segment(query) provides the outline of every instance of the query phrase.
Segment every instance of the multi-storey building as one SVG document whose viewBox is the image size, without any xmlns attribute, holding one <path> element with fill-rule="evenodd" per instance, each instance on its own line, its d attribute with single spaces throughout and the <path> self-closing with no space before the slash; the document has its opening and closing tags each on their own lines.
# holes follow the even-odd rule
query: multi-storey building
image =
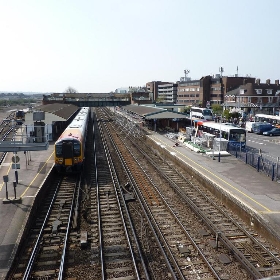
<svg viewBox="0 0 280 280">
<path fill-rule="evenodd" d="M 167 84 L 162 84 L 158 85 L 158 95 L 157 100 L 164 103 L 172 103 L 172 104 L 176 103 L 177 99 L 177 90 L 178 84 L 176 83 L 165 83 Z"/>
<path fill-rule="evenodd" d="M 190 105 L 197 105 L 202 104 L 200 80 L 191 80 L 191 78 L 185 78 L 178 82 L 177 95 L 177 99 L 176 103 L 179 104 L 183 104 L 187 106 Z"/>
<path fill-rule="evenodd" d="M 231 109 L 236 108 L 234 109 L 242 110 L 248 113 L 254 114 L 260 111 L 270 114 L 279 114 L 280 102 L 280 89 L 279 80 L 275 80 L 275 84 L 271 83 L 270 79 L 267 79 L 265 83 L 261 83 L 260 79 L 250 79 L 244 78 L 243 84 L 236 88 L 229 91 L 225 94 L 225 98 L 223 106 L 226 108 Z"/>
<path fill-rule="evenodd" d="M 206 104 L 223 104 L 224 100 L 224 96 L 226 92 L 243 84 L 245 78 L 239 77 L 221 77 L 220 74 L 217 74 L 212 76 L 208 75 L 203 77 L 199 80 L 193 80 L 189 79 L 186 81 L 182 81 L 178 82 L 178 92 L 177 103 L 181 104 L 185 104 L 187 106 L 195 105 L 199 105 L 206 108 Z M 248 80 L 254 80 L 254 78 L 248 78 Z"/>
<path fill-rule="evenodd" d="M 176 83 L 156 82 L 147 83 L 147 87 L 154 97 L 152 101 L 160 100 L 161 102 L 181 104 L 187 106 L 192 106 L 192 105 L 204 107 L 208 105 L 219 104 L 226 108 L 238 108 L 248 112 L 252 111 L 250 108 L 255 108 L 253 111 L 264 110 L 268 113 L 278 113 L 280 106 L 280 89 L 279 80 L 276 80 L 274 84 L 271 83 L 269 78 L 265 83 L 261 83 L 260 79 L 256 79 L 252 77 L 239 77 L 236 75 L 231 77 L 227 76 L 223 77 L 219 74 L 204 76 L 197 80 L 191 80 L 191 78 L 185 77 Z"/>
<path fill-rule="evenodd" d="M 158 96 L 158 86 L 161 85 L 165 84 L 169 84 L 169 82 L 155 81 L 150 82 L 146 83 L 146 86 L 147 90 L 151 93 L 151 98 L 154 103 L 157 100 Z"/>
</svg>

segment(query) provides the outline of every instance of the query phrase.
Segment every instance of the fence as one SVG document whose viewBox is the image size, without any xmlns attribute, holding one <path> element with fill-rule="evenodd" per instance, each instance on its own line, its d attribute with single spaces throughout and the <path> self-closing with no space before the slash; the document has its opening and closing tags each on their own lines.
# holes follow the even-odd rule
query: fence
<svg viewBox="0 0 280 280">
<path fill-rule="evenodd" d="M 270 177 L 272 181 L 277 181 L 280 177 L 279 159 L 278 157 L 276 162 L 266 158 L 262 153 L 250 152 L 245 149 L 240 149 L 240 147 L 238 147 L 234 146 L 229 143 L 228 148 L 228 152 L 246 163 L 257 169 L 258 172 L 261 172 Z"/>
</svg>

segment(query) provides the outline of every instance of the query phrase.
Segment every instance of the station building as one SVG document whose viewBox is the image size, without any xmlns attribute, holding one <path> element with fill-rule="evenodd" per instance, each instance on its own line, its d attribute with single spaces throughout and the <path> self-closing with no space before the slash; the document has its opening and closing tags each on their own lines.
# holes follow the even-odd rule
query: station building
<svg viewBox="0 0 280 280">
<path fill-rule="evenodd" d="M 121 111 L 129 118 L 141 127 L 145 127 L 150 130 L 162 132 L 177 132 L 185 130 L 186 126 L 190 125 L 190 120 L 186 114 L 179 111 L 180 106 L 174 105 L 163 105 L 158 107 L 150 105 L 126 105 L 128 106 L 117 107 L 116 109 Z"/>
<path fill-rule="evenodd" d="M 24 125 L 29 142 L 33 142 L 37 143 L 49 141 L 48 142 L 54 141 L 58 138 L 75 116 L 79 109 L 79 107 L 71 104 L 53 103 L 54 104 L 42 105 L 38 106 L 27 112 L 26 111 Z"/>
</svg>

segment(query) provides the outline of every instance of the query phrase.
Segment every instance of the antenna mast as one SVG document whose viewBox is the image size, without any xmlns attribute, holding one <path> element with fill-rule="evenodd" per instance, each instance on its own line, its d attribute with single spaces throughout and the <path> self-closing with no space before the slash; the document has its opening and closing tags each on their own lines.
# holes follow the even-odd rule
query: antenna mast
<svg viewBox="0 0 280 280">
<path fill-rule="evenodd" d="M 184 70 L 185 77 L 185 81 L 187 81 L 187 75 L 189 74 L 190 70 Z"/>
<path fill-rule="evenodd" d="M 224 68 L 222 67 L 219 68 L 220 76 L 223 77 Z"/>
</svg>

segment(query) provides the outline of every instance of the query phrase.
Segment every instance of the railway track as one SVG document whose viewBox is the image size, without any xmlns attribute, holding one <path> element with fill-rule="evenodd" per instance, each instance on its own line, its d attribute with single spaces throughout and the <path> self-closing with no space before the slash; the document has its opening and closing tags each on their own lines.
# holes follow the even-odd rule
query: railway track
<svg viewBox="0 0 280 280">
<path fill-rule="evenodd" d="M 12 112 L 6 118 L 0 122 L 0 137 L 1 141 L 13 141 L 15 134 L 16 131 L 18 127 L 16 124 L 16 122 L 13 123 L 15 114 L 16 113 Z M 7 152 L 0 152 L 0 164 L 3 162 L 7 154 Z"/>
<path fill-rule="evenodd" d="M 126 214 L 125 211 L 124 202 L 120 188 L 120 184 L 105 140 L 102 131 L 101 123 L 99 121 L 99 130 L 101 134 L 101 141 L 98 141 L 99 145 L 97 148 L 99 154 L 98 157 L 96 169 L 96 184 L 97 210 L 99 230 L 99 238 L 100 258 L 102 279 L 116 279 L 120 278 L 131 279 L 140 279 L 134 251 L 128 231 L 128 226 L 132 229 L 132 224 L 128 224 L 129 219 L 125 219 Z"/>
<path fill-rule="evenodd" d="M 17 257 L 16 266 L 8 279 L 64 279 L 64 267 L 71 223 L 76 194 L 79 184 L 79 183 L 75 177 L 66 177 L 62 178 L 58 177 L 50 184 L 48 194 L 38 210 L 38 214 L 31 227 L 29 235 L 21 252 Z"/>
<path fill-rule="evenodd" d="M 137 149 L 142 151 L 137 153 L 134 146 L 132 153 L 139 161 L 143 161 L 143 156 L 153 165 L 154 169 L 158 171 L 161 177 L 165 179 L 169 185 L 179 196 L 183 202 L 204 222 L 200 227 L 200 235 L 208 236 L 210 247 L 218 249 L 217 260 L 213 262 L 213 254 L 210 261 L 213 263 L 232 263 L 232 259 L 237 260 L 247 272 L 249 277 L 260 278 L 279 274 L 279 260 L 278 255 L 271 253 L 271 249 L 264 245 L 256 238 L 257 234 L 251 232 L 238 221 L 232 218 L 232 213 L 228 213 L 220 206 L 215 202 L 216 200 L 208 194 L 206 195 L 204 190 L 197 184 L 193 184 L 190 179 L 182 175 L 182 171 L 178 172 L 176 168 L 161 158 L 153 151 L 147 152 L 150 148 L 143 145 L 144 141 L 136 141 L 135 137 L 129 141 L 126 133 L 123 139 L 128 140 L 123 142 L 123 146 L 129 147 L 137 145 Z M 180 215 L 180 210 L 172 205 L 172 201 L 174 196 L 171 191 L 171 196 L 167 197 L 166 190 L 162 196 L 166 197 L 166 201 L 171 201 L 170 205 L 175 210 L 173 210 L 177 219 Z M 146 172 L 151 179 L 155 181 L 151 168 L 146 168 Z M 213 264 L 213 269 L 219 274 L 220 266 Z M 182 216 L 181 221 L 183 226 L 186 218 Z M 193 240 L 197 239 L 198 234 L 194 234 Z M 201 242 L 206 243 L 202 239 L 197 246 L 200 247 Z M 189 228 L 189 224 L 185 224 L 185 228 Z M 232 271 L 236 271 L 233 266 Z"/>
<path fill-rule="evenodd" d="M 158 245 L 164 249 L 165 260 L 170 269 L 170 278 L 175 279 L 219 279 L 215 272 L 201 252 L 199 257 L 199 249 L 196 245 L 196 252 L 190 252 L 189 247 L 195 245 L 194 240 L 190 237 L 188 233 L 171 209 L 164 198 L 156 188 L 139 163 L 127 149 L 127 143 L 123 143 L 119 134 L 114 139 L 116 146 L 122 155 L 123 160 L 129 168 L 131 179 L 134 183 L 135 187 L 135 192 L 137 193 L 138 201 L 142 203 L 142 208 L 146 215 L 148 220 L 151 221 L 150 226 L 154 229 L 154 234 L 158 239 Z"/>
<path fill-rule="evenodd" d="M 94 124 L 94 133 L 89 132 L 87 150 L 87 156 L 91 158 L 86 166 L 87 187 L 85 193 L 86 194 L 82 202 L 82 209 L 83 217 L 80 229 L 82 251 L 87 252 L 91 260 L 91 266 L 85 265 L 78 259 L 78 265 L 81 271 L 71 272 L 66 275 L 72 278 L 79 279 L 85 277 L 92 279 L 140 279 L 139 272 L 141 268 L 141 273 L 145 275 L 145 265 L 141 258 L 141 253 L 136 240 L 134 240 L 133 228 L 127 212 L 121 188 L 112 159 L 108 150 L 107 144 L 102 133 L 102 121 L 95 119 Z M 82 236 L 88 236 L 88 245 L 86 240 L 82 241 Z"/>
</svg>

